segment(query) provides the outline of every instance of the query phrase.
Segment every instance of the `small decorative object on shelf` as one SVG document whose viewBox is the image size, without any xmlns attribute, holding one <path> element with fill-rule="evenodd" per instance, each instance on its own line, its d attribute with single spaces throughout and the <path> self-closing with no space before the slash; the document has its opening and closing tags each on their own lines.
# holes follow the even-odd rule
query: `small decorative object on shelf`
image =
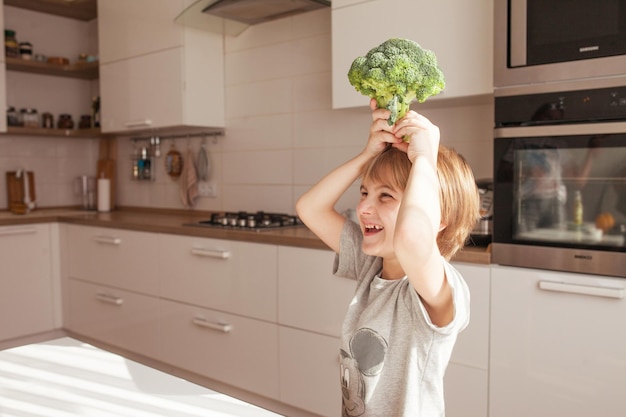
<svg viewBox="0 0 626 417">
<path fill-rule="evenodd" d="M 57 128 L 60 129 L 73 129 L 74 125 L 74 122 L 71 115 L 67 114 L 60 114 L 57 123 Z"/>
<path fill-rule="evenodd" d="M 16 32 L 13 30 L 7 29 L 4 31 L 5 37 L 5 53 L 6 57 L 15 58 L 19 58 L 20 54 L 19 45 L 16 38 Z"/>
</svg>

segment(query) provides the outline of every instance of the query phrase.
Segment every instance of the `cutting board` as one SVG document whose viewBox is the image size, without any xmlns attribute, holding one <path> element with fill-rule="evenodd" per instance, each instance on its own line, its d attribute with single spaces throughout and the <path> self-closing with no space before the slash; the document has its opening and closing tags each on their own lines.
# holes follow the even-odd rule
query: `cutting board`
<svg viewBox="0 0 626 417">
<path fill-rule="evenodd" d="M 25 203 L 25 191 L 24 182 L 25 178 L 27 176 L 30 199 L 31 203 L 36 201 L 34 174 L 32 171 L 24 172 L 18 178 L 17 171 L 6 172 L 7 196 L 8 209 L 12 212 L 18 214 L 26 214 L 33 208 L 29 208 Z"/>
<path fill-rule="evenodd" d="M 102 139 L 100 142 L 100 146 L 99 153 L 100 157 L 97 162 L 97 167 L 96 178 L 105 178 L 110 180 L 110 200 L 111 210 L 115 209 L 116 199 L 116 161 L 115 157 L 116 153 L 116 142 L 112 139 Z"/>
</svg>

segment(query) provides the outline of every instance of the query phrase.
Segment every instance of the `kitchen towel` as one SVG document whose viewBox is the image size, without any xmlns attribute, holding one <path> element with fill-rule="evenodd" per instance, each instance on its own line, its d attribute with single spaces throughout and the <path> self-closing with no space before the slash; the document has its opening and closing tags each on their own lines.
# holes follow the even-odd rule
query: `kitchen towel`
<svg viewBox="0 0 626 417">
<path fill-rule="evenodd" d="M 99 178 L 97 182 L 97 193 L 98 199 L 97 208 L 99 212 L 109 212 L 111 209 L 111 183 L 110 179 L 106 178 Z"/>
<path fill-rule="evenodd" d="M 183 171 L 180 180 L 180 197 L 184 207 L 189 208 L 193 207 L 194 204 L 199 195 L 197 174 L 193 156 L 191 149 L 188 149 L 185 156 L 186 163 L 183 164 Z"/>
</svg>

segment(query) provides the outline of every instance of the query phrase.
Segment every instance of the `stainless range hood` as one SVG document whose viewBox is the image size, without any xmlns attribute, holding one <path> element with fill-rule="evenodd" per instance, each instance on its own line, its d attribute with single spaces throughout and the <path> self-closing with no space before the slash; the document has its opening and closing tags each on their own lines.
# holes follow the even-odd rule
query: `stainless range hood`
<svg viewBox="0 0 626 417">
<path fill-rule="evenodd" d="M 234 36 L 238 35 L 251 25 L 265 22 L 330 6 L 331 2 L 327 0 L 198 0 L 186 9 L 175 19 L 177 23 L 200 29 Z"/>
</svg>

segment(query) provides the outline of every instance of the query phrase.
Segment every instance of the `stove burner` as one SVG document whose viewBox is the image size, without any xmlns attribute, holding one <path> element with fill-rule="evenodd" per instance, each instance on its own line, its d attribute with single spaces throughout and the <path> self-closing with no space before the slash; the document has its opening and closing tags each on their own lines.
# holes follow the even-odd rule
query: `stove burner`
<svg viewBox="0 0 626 417">
<path fill-rule="evenodd" d="M 191 225 L 227 228 L 241 230 L 256 230 L 281 228 L 299 226 L 303 224 L 297 216 L 280 213 L 268 213 L 261 211 L 253 213 L 242 211 L 236 212 L 227 212 L 213 213 L 209 220 L 199 221 Z"/>
</svg>

